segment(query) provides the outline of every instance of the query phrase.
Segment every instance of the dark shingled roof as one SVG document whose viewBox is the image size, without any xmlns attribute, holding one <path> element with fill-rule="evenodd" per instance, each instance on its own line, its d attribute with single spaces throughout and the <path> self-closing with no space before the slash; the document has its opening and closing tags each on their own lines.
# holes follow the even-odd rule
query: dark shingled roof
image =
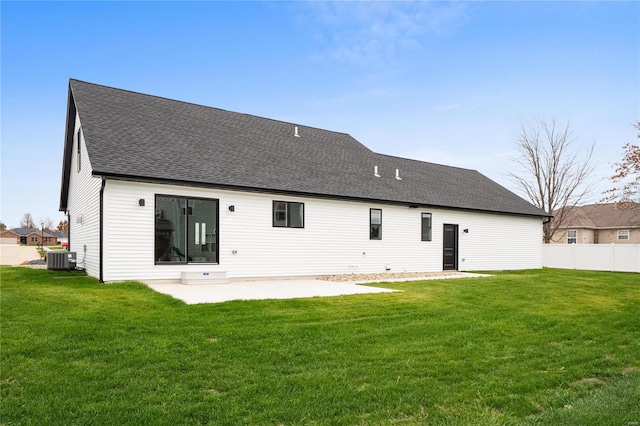
<svg viewBox="0 0 640 426">
<path fill-rule="evenodd" d="M 66 210 L 75 112 L 80 116 L 86 148 L 94 175 L 124 179 L 165 182 L 229 188 L 234 189 L 383 202 L 540 216 L 548 216 L 544 212 L 476 171 L 374 153 L 349 135 L 275 120 L 87 83 L 71 79 L 70 85 L 60 210 Z M 375 165 L 381 178 L 374 176 Z M 397 169 L 402 180 L 395 179 Z"/>
</svg>

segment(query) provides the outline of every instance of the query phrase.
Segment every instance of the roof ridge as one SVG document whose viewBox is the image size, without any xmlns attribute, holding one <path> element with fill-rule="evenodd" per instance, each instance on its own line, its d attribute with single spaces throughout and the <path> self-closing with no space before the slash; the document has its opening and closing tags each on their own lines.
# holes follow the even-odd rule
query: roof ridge
<svg viewBox="0 0 640 426">
<path fill-rule="evenodd" d="M 183 104 L 190 105 L 202 108 L 206 108 L 228 113 L 241 115 L 270 121 L 313 129 L 332 133 L 345 135 L 353 138 L 353 136 L 348 133 L 329 130 L 314 126 L 299 123 L 295 123 L 273 118 L 260 116 L 255 114 L 250 114 L 207 105 L 200 104 L 193 102 L 185 101 L 164 96 L 160 96 L 127 89 L 123 89 L 96 83 L 84 81 L 79 79 L 69 78 L 70 85 L 72 81 L 80 83 L 104 88 L 153 98 L 166 100 Z M 365 148 L 367 147 L 359 142 Z"/>
<path fill-rule="evenodd" d="M 386 157 L 399 159 L 418 163 L 425 164 L 429 164 L 441 167 L 468 171 L 479 172 L 475 169 L 466 168 L 458 166 L 454 166 L 438 163 L 410 158 L 406 157 L 402 157 L 397 155 L 382 154 L 380 153 L 374 152 L 376 155 Z"/>
</svg>

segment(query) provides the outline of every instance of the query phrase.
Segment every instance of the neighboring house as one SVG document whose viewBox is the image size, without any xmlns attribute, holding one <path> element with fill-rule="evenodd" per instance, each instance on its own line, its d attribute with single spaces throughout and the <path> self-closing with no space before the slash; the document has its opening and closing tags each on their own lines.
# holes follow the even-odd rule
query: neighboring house
<svg viewBox="0 0 640 426">
<path fill-rule="evenodd" d="M 11 245 L 19 244 L 20 239 L 19 235 L 12 230 L 2 230 L 4 231 L 0 231 L 0 244 L 13 244 Z"/>
<path fill-rule="evenodd" d="M 45 230 L 44 232 L 36 228 L 15 228 L 9 231 L 16 235 L 18 244 L 27 245 L 54 245 L 58 244 L 57 236 L 51 231 Z"/>
<path fill-rule="evenodd" d="M 55 237 L 56 237 L 57 243 L 63 245 L 68 243 L 68 236 L 66 233 L 59 231 L 48 231 L 49 234 Z"/>
<path fill-rule="evenodd" d="M 180 280 L 182 272 L 220 273 L 230 277 L 311 276 L 329 274 L 414 271 L 523 269 L 541 267 L 542 220 L 549 215 L 478 172 L 374 153 L 350 135 L 97 85 L 71 79 L 69 85 L 60 209 L 68 214 L 70 251 L 77 252 L 77 265 L 102 281 L 139 280 Z"/>
<path fill-rule="evenodd" d="M 640 204 L 622 204 L 611 203 L 607 204 L 594 204 L 575 207 L 573 206 L 552 238 L 552 243 L 569 244 L 575 243 L 582 244 L 640 244 Z"/>
</svg>

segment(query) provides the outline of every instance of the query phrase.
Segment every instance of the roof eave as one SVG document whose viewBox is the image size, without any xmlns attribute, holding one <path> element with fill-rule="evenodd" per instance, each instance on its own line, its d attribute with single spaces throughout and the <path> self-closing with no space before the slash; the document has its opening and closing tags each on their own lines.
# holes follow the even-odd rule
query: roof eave
<svg viewBox="0 0 640 426">
<path fill-rule="evenodd" d="M 60 199 L 59 210 L 65 212 L 68 210 L 68 199 L 69 185 L 71 161 L 73 145 L 73 136 L 75 127 L 76 109 L 75 102 L 71 87 L 71 82 L 69 82 L 67 112 L 65 132 L 65 138 L 63 158 Z"/>
<path fill-rule="evenodd" d="M 338 200 L 376 203 L 406 206 L 412 208 L 434 208 L 487 213 L 513 215 L 517 216 L 541 218 L 552 217 L 551 215 L 497 210 L 462 207 L 415 202 L 415 201 L 381 199 L 309 192 L 295 191 L 283 189 L 264 188 L 225 184 L 221 184 L 148 177 L 117 173 L 104 172 L 97 170 L 93 170 L 92 175 L 108 179 L 137 182 L 175 185 L 178 186 L 191 186 L 248 192 L 285 195 Z"/>
</svg>

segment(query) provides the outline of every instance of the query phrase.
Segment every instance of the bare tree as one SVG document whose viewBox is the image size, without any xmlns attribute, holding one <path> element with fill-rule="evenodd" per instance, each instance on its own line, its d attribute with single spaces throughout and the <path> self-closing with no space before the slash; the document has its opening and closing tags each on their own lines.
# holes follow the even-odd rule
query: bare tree
<svg viewBox="0 0 640 426">
<path fill-rule="evenodd" d="M 28 213 L 25 213 L 20 221 L 20 227 L 23 228 L 36 228 L 33 218 L 31 214 L 32 213 L 26 212 Z"/>
<path fill-rule="evenodd" d="M 604 200 L 610 202 L 616 202 L 621 205 L 636 203 L 640 203 L 640 146 L 628 143 L 623 146 L 624 154 L 622 162 L 613 164 L 616 167 L 615 174 L 609 178 L 617 186 L 604 192 L 607 196 Z M 632 125 L 638 130 L 638 139 L 640 139 L 640 121 Z"/>
<path fill-rule="evenodd" d="M 594 143 L 586 148 L 573 146 L 577 139 L 567 123 L 564 127 L 557 126 L 555 119 L 548 123 L 538 119 L 534 125 L 523 125 L 518 135 L 517 144 L 518 155 L 512 160 L 522 169 L 509 175 L 526 197 L 535 205 L 554 217 L 553 221 L 546 221 L 543 226 L 544 243 L 549 243 L 557 229 L 562 226 L 565 219 L 572 210 L 583 202 L 592 192 L 588 179 L 593 171 L 591 161 L 594 148 Z"/>
<path fill-rule="evenodd" d="M 40 219 L 40 223 L 41 223 L 44 230 L 53 230 L 54 228 L 54 224 L 53 220 L 49 217 L 48 216 L 43 219 L 43 218 Z"/>
</svg>

